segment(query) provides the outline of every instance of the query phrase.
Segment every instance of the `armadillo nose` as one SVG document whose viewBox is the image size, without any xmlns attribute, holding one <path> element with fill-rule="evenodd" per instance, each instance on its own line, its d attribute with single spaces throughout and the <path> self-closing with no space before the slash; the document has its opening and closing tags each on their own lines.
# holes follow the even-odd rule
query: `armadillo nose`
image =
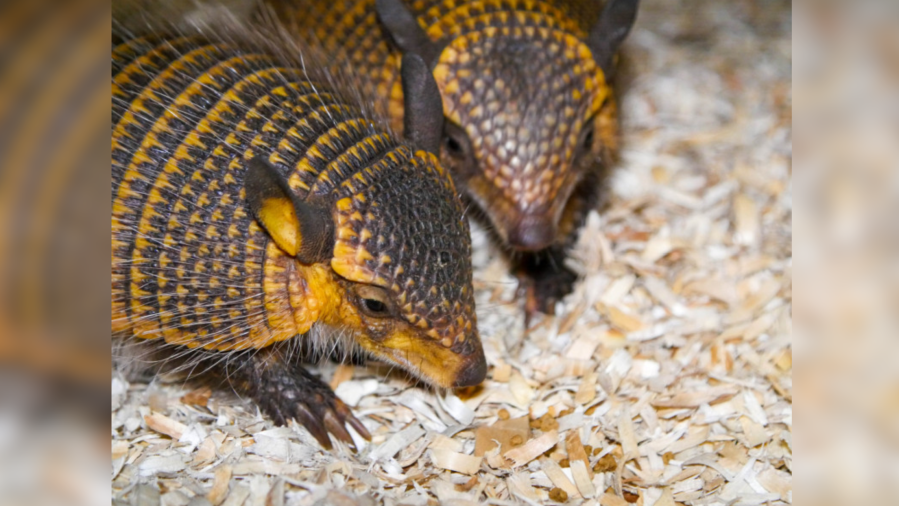
<svg viewBox="0 0 899 506">
<path fill-rule="evenodd" d="M 455 388 L 473 386 L 477 385 L 485 380 L 487 368 L 486 359 L 482 350 L 478 348 L 477 352 L 468 357 L 467 360 L 457 374 L 452 386 Z"/>
<path fill-rule="evenodd" d="M 520 220 L 509 230 L 508 237 L 509 246 L 522 251 L 535 251 L 544 249 L 551 245 L 555 240 L 557 232 L 555 224 L 548 219 L 543 217 L 527 217 Z"/>
</svg>

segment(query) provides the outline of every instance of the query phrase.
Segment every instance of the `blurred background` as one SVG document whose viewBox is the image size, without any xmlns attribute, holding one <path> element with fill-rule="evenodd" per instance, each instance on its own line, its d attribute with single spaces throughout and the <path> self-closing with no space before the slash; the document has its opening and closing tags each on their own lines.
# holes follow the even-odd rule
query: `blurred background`
<svg viewBox="0 0 899 506">
<path fill-rule="evenodd" d="M 103 504 L 109 500 L 108 422 L 109 376 L 107 226 L 110 19 L 110 4 L 91 0 L 14 0 L 0 3 L 0 504 Z M 888 0 L 834 1 L 799 0 L 793 6 L 797 122 L 795 146 L 796 249 L 802 259 L 796 266 L 795 390 L 799 400 L 801 432 L 795 435 L 800 473 L 796 482 L 808 504 L 897 504 L 899 496 L 899 194 L 899 2 Z M 682 1 L 685 10 L 699 2 Z"/>
<path fill-rule="evenodd" d="M 796 201 L 794 248 L 800 259 L 795 266 L 795 393 L 801 408 L 801 431 L 794 437 L 802 471 L 795 482 L 809 504 L 899 504 L 899 256 L 899 40 L 899 2 L 867 0 L 854 2 L 818 1 L 794 2 L 794 90 L 796 117 L 794 190 Z"/>
</svg>

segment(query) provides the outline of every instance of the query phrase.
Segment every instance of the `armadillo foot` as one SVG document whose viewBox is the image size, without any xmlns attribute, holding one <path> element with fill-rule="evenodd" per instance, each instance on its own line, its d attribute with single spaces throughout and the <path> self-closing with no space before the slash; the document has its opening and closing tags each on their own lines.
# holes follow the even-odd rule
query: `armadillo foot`
<svg viewBox="0 0 899 506">
<path fill-rule="evenodd" d="M 519 296 L 525 298 L 525 315 L 526 325 L 528 325 L 533 316 L 539 313 L 554 315 L 555 304 L 572 291 L 577 275 L 562 264 L 563 255 L 554 253 L 539 254 L 528 254 L 519 261 L 516 271 L 519 282 Z"/>
<path fill-rule="evenodd" d="M 353 441 L 346 427 L 351 426 L 356 432 L 369 441 L 371 437 L 364 425 L 353 415 L 351 411 L 322 380 L 307 371 L 299 364 L 286 364 L 278 360 L 273 360 L 271 356 L 258 359 L 255 369 L 257 377 L 253 381 L 252 395 L 262 411 L 269 416 L 279 425 L 287 425 L 288 420 L 293 419 L 306 428 L 325 449 L 333 449 L 329 434 L 353 447 Z"/>
</svg>

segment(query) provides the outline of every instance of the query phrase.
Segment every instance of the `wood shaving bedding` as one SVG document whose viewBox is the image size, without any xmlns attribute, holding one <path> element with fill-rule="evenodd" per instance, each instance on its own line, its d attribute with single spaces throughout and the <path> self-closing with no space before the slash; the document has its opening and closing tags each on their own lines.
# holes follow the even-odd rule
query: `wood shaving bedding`
<svg viewBox="0 0 899 506">
<path fill-rule="evenodd" d="M 474 231 L 480 330 L 491 369 L 484 386 L 466 394 L 431 391 L 384 372 L 384 367 L 323 365 L 318 369 L 374 436 L 355 453 L 340 443 L 333 452 L 323 452 L 301 426 L 274 428 L 252 405 L 220 391 L 207 391 L 179 383 L 130 383 L 114 374 L 112 386 L 112 491 L 114 504 L 215 505 L 363 505 L 572 504 L 618 506 L 792 504 L 791 199 L 791 35 L 789 3 L 748 4 L 695 1 L 686 10 L 675 0 L 646 1 L 625 48 L 622 162 L 610 179 L 607 207 L 589 217 L 568 263 L 582 278 L 571 295 L 557 305 L 557 316 L 538 319 L 526 334 L 513 279 L 482 231 Z"/>
</svg>

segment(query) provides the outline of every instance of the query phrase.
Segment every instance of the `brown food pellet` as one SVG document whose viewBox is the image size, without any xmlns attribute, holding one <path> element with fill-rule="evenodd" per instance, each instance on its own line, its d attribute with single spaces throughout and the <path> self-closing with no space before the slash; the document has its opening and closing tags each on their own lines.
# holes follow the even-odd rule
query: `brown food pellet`
<svg viewBox="0 0 899 506">
<path fill-rule="evenodd" d="M 511 445 L 516 446 L 516 447 L 522 444 L 523 440 L 522 436 L 518 435 L 516 435 L 512 437 L 510 441 Z"/>
<path fill-rule="evenodd" d="M 568 496 L 567 492 L 557 487 L 555 487 L 550 490 L 549 495 L 550 500 L 557 502 L 563 503 L 568 500 Z"/>
<path fill-rule="evenodd" d="M 502 420 L 507 420 L 510 418 L 510 414 L 507 409 L 503 408 L 498 411 L 498 417 Z"/>
<path fill-rule="evenodd" d="M 547 412 L 544 416 L 539 419 L 539 424 L 538 428 L 544 432 L 548 432 L 552 430 L 558 429 L 559 425 L 555 418 L 548 413 Z"/>
<path fill-rule="evenodd" d="M 615 459 L 611 454 L 607 454 L 600 459 L 593 467 L 593 471 L 598 473 L 603 472 L 611 472 L 617 469 L 617 463 Z"/>
<path fill-rule="evenodd" d="M 592 451 L 592 455 L 594 456 L 602 452 L 602 448 L 594 448 Z"/>
<path fill-rule="evenodd" d="M 589 456 L 593 454 L 593 447 L 589 445 L 585 445 L 584 447 L 585 453 Z"/>
<path fill-rule="evenodd" d="M 593 414 L 599 405 L 598 404 L 593 406 L 592 406 L 585 411 L 585 414 L 589 416 L 589 415 L 593 415 Z"/>
<path fill-rule="evenodd" d="M 667 452 L 662 455 L 663 464 L 668 465 L 670 461 L 674 459 L 675 455 L 671 452 Z"/>
<path fill-rule="evenodd" d="M 567 457 L 559 461 L 559 466 L 563 468 L 569 468 L 570 466 L 570 461 Z"/>
</svg>

